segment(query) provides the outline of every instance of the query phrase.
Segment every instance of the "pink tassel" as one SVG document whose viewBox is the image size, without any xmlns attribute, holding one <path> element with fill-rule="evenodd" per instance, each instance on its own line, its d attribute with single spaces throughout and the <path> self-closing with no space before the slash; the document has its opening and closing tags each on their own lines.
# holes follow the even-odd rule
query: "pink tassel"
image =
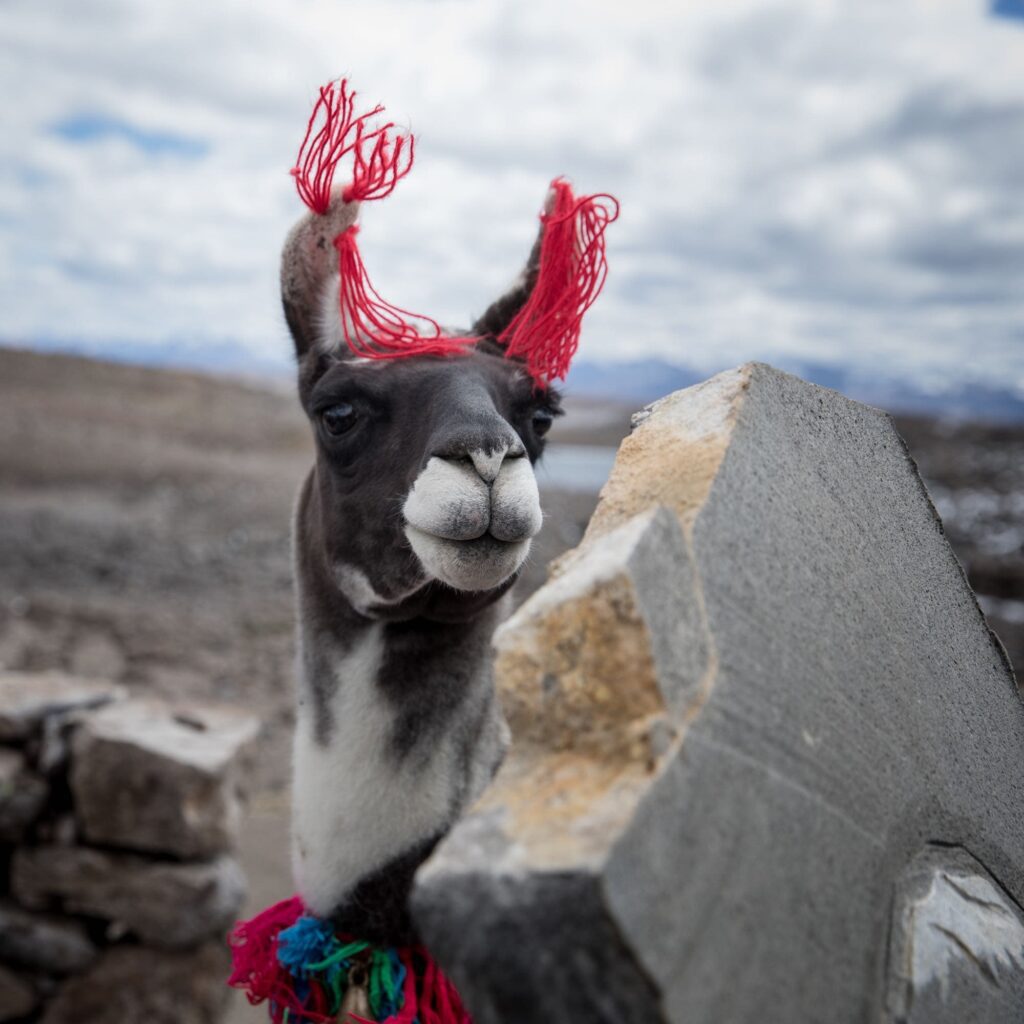
<svg viewBox="0 0 1024 1024">
<path fill-rule="evenodd" d="M 522 357 L 532 378 L 540 383 L 564 378 L 578 346 L 583 316 L 593 303 L 603 287 L 607 274 L 604 229 L 620 215 L 616 198 L 606 194 L 596 194 L 576 199 L 569 184 L 563 179 L 554 179 L 548 209 L 540 216 L 544 227 L 537 281 L 529 298 L 499 337 L 509 357 Z"/>
<path fill-rule="evenodd" d="M 368 127 L 369 120 L 384 111 L 380 104 L 364 114 L 355 115 L 355 95 L 345 80 L 322 87 L 292 172 L 300 198 L 312 211 L 323 216 L 329 209 L 335 173 L 340 162 L 351 153 L 353 164 L 353 180 L 341 193 L 344 202 L 377 200 L 388 196 L 411 169 L 414 157 L 414 136 L 395 133 L 392 121 L 375 128 Z M 339 256 L 340 292 L 340 312 L 345 340 L 353 353 L 368 358 L 391 358 L 415 355 L 449 355 L 463 353 L 476 339 L 447 337 L 434 319 L 399 308 L 384 300 L 370 282 L 356 243 L 357 227 L 353 226 L 333 239 Z"/>
<path fill-rule="evenodd" d="M 339 162 L 351 153 L 354 165 L 353 180 L 341 195 L 345 202 L 384 198 L 392 192 L 400 179 L 411 170 L 414 156 L 414 136 L 395 134 L 392 121 L 375 128 L 368 128 L 368 121 L 385 110 L 380 104 L 364 114 L 354 115 L 356 91 L 349 91 L 346 79 L 320 88 L 320 97 L 313 110 L 292 174 L 295 178 L 298 193 L 307 207 L 319 214 L 325 214 L 329 207 L 334 176 Z"/>
<path fill-rule="evenodd" d="M 281 931 L 292 926 L 305 911 L 299 896 L 293 896 L 268 908 L 250 920 L 236 923 L 229 939 L 232 955 L 233 969 L 228 981 L 229 986 L 244 989 L 252 1006 L 270 1000 L 271 1020 L 276 1024 L 281 1024 L 286 1010 L 307 1015 L 298 1019 L 330 1023 L 330 1018 L 304 1008 L 294 994 L 291 977 L 280 965 L 277 958 L 277 937 Z"/>
<path fill-rule="evenodd" d="M 419 954 L 425 961 L 425 967 L 419 989 L 416 1017 L 420 1024 L 472 1024 L 472 1018 L 464 1007 L 455 986 L 441 971 L 435 962 L 425 950 L 420 950 Z M 411 971 L 411 963 L 407 963 L 407 968 Z"/>
<path fill-rule="evenodd" d="M 354 354 L 368 358 L 395 358 L 413 355 L 444 355 L 463 354 L 476 338 L 446 336 L 437 321 L 392 305 L 382 298 L 370 281 L 357 246 L 358 226 L 352 226 L 333 239 L 339 255 L 340 311 L 345 341 Z M 425 333 L 420 333 L 411 321 L 419 321 L 425 326 Z"/>
</svg>

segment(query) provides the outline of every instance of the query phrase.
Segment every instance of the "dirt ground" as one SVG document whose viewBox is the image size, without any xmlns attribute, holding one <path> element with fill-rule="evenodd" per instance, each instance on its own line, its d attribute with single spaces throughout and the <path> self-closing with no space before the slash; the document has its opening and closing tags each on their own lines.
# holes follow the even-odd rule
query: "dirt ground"
<svg viewBox="0 0 1024 1024">
<path fill-rule="evenodd" d="M 15 669 L 59 668 L 122 682 L 131 689 L 183 702 L 212 698 L 249 708 L 264 721 L 261 756 L 241 852 L 251 880 L 251 910 L 288 894 L 287 795 L 292 695 L 293 624 L 289 538 L 292 497 L 312 458 L 308 427 L 287 383 L 279 387 L 0 349 L 0 666 Z M 1012 657 L 1024 664 L 1024 431 L 907 420 L 899 423 L 930 485 L 951 537 Z M 548 560 L 579 541 L 597 495 L 548 488 L 543 495 L 547 523 L 520 587 L 520 598 L 540 584 Z M 553 442 L 615 446 L 629 427 L 627 407 L 583 401 L 553 431 Z M 232 1022 L 263 1020 L 239 998 L 232 1006 Z"/>
</svg>

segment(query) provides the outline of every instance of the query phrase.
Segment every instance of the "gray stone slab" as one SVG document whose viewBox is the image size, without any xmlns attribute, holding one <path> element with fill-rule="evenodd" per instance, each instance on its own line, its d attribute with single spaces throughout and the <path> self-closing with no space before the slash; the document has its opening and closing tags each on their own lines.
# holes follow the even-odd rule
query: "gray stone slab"
<svg viewBox="0 0 1024 1024">
<path fill-rule="evenodd" d="M 229 991 L 224 981 L 230 968 L 227 947 L 222 943 L 209 943 L 192 952 L 176 953 L 129 946 L 113 947 L 86 973 L 67 980 L 42 1014 L 41 1024 L 204 1024 L 217 1024 L 221 1021 Z"/>
<path fill-rule="evenodd" d="M 0 742 L 23 741 L 34 735 L 48 716 L 97 707 L 124 696 L 126 690 L 106 681 L 86 679 L 57 672 L 38 673 L 2 671 L 0 675 Z"/>
<path fill-rule="evenodd" d="M 603 946 L 610 932 L 655 994 L 656 1009 L 644 1019 L 702 1024 L 791 1021 L 843 1024 L 879 1019 L 886 1012 L 892 906 L 910 865 L 933 846 L 963 846 L 1012 908 L 1024 897 L 1024 708 L 1009 666 L 958 566 L 906 449 L 886 415 L 761 365 L 749 365 L 655 404 L 625 443 L 581 548 L 564 562 L 564 574 L 583 578 L 622 530 L 660 505 L 676 514 L 688 557 L 630 561 L 617 593 L 653 594 L 673 577 L 668 599 L 693 603 L 670 622 L 640 615 L 651 636 L 610 625 L 599 659 L 562 657 L 586 622 L 614 622 L 608 588 L 571 589 L 566 601 L 588 606 L 584 617 L 551 596 L 562 575 L 525 604 L 498 637 L 497 673 L 504 700 L 514 708 L 512 753 L 493 786 L 420 872 L 413 913 L 482 1024 L 525 1020 L 517 1006 L 541 1007 L 566 959 L 595 960 L 598 946 L 514 904 L 506 893 L 546 884 L 574 893 L 590 877 L 599 896 L 580 903 L 583 919 L 604 912 Z M 618 717 L 622 736 L 593 745 L 592 716 L 575 713 L 619 681 L 613 703 L 652 692 L 636 682 L 654 665 L 664 706 L 597 720 L 607 731 Z M 703 675 L 671 690 L 655 653 L 674 624 L 673 646 L 707 651 Z M 533 942 L 532 959 L 520 960 L 518 1003 L 511 1002 L 504 973 L 506 916 Z M 584 1001 L 582 1010 L 559 1004 L 559 1021 L 615 1020 Z M 669 723 L 668 742 L 653 747 L 636 741 L 659 716 Z M 605 677 L 603 664 L 638 665 Z M 472 906 L 457 895 L 466 884 L 476 896 Z M 573 902 L 550 895 L 571 916 Z M 474 950 L 490 948 L 490 966 Z"/>
<path fill-rule="evenodd" d="M 92 964 L 98 953 L 97 947 L 89 937 L 82 923 L 73 919 L 27 911 L 6 901 L 0 903 L 0 960 L 54 974 L 66 974 L 82 971 Z"/>
<path fill-rule="evenodd" d="M 158 701 L 135 699 L 113 704 L 83 717 L 74 729 L 70 778 L 80 830 L 88 842 L 187 858 L 209 857 L 233 848 L 239 828 L 245 777 L 245 760 L 259 731 L 259 719 L 231 708 L 196 704 L 185 710 Z"/>
<path fill-rule="evenodd" d="M 13 970 L 0 963 L 0 1022 L 12 1021 L 24 1018 L 36 1008 L 38 999 L 34 989 L 29 980 Z"/>
<path fill-rule="evenodd" d="M 245 880 L 238 863 L 226 855 L 207 862 L 181 863 L 148 860 L 130 854 L 117 854 L 82 847 L 44 846 L 19 848 L 13 857 L 11 871 L 11 893 L 24 908 L 40 910 L 54 909 L 108 920 L 112 937 L 130 934 L 151 945 L 171 949 L 194 947 L 212 935 L 223 934 L 235 919 L 245 895 Z"/>
<path fill-rule="evenodd" d="M 23 753 L 17 749 L 0 747 L 0 842 L 14 844 L 22 841 L 28 829 L 42 813 L 49 795 L 49 788 L 44 780 L 31 770 Z"/>
</svg>

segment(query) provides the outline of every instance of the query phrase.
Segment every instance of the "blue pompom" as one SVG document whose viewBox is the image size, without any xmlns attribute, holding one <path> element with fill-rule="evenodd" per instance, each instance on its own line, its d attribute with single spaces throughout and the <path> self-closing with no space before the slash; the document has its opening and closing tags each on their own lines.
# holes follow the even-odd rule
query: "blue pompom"
<svg viewBox="0 0 1024 1024">
<path fill-rule="evenodd" d="M 278 933 L 277 958 L 280 964 L 294 976 L 303 977 L 307 966 L 322 962 L 332 953 L 337 941 L 334 935 L 333 925 L 329 921 L 310 916 L 302 916 L 292 926 Z"/>
</svg>

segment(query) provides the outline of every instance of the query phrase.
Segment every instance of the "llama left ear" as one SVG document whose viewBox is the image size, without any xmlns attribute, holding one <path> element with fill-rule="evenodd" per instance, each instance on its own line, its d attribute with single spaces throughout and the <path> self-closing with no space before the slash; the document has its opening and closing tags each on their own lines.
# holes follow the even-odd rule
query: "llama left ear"
<svg viewBox="0 0 1024 1024">
<path fill-rule="evenodd" d="M 291 232 L 282 255 L 281 281 L 284 312 L 300 359 L 316 348 L 334 353 L 381 359 L 420 355 L 448 355 L 463 352 L 472 339 L 446 334 L 434 319 L 407 311 L 384 300 L 370 282 L 357 245 L 356 214 L 360 203 L 386 198 L 413 167 L 414 136 L 399 132 L 393 122 L 375 126 L 372 120 L 384 111 L 379 104 L 363 114 L 356 111 L 356 94 L 344 79 L 321 88 L 292 172 L 298 193 L 310 212 Z M 342 188 L 334 188 L 335 173 L 341 161 L 351 160 L 352 181 Z M 328 283 L 337 283 L 335 296 L 324 294 Z"/>
</svg>

